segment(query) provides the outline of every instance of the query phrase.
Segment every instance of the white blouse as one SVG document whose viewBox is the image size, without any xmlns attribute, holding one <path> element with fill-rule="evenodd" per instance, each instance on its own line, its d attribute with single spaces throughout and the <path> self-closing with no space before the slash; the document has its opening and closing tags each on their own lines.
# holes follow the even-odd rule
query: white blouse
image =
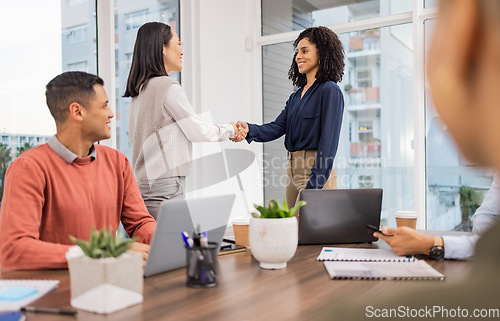
<svg viewBox="0 0 500 321">
<path fill-rule="evenodd" d="M 188 139 L 192 142 L 218 142 L 227 140 L 234 137 L 234 128 L 231 124 L 217 125 L 208 124 L 201 119 L 195 112 L 186 95 L 185 92 L 181 86 L 177 84 L 172 84 L 165 94 L 163 101 L 163 106 L 168 114 L 175 120 Z"/>
</svg>

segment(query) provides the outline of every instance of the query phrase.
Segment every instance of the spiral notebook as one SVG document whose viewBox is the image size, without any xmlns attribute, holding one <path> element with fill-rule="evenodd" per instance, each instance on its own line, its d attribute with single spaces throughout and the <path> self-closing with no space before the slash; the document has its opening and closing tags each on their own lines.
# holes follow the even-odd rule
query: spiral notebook
<svg viewBox="0 0 500 321">
<path fill-rule="evenodd" d="M 428 279 L 443 280 L 445 277 L 424 261 L 396 262 L 366 262 L 344 261 L 326 261 L 324 264 L 327 271 L 332 279 L 360 279 L 381 280 L 385 279 L 404 280 L 415 280 Z"/>
<path fill-rule="evenodd" d="M 331 247 L 323 247 L 321 252 L 317 259 L 319 261 L 350 261 L 373 262 L 405 262 L 418 261 L 414 256 L 397 256 L 392 250 L 386 249 L 371 249 L 353 248 Z"/>
<path fill-rule="evenodd" d="M 58 280 L 30 280 L 28 279 L 24 280 L 2 279 L 0 282 L 0 312 L 19 311 L 21 307 L 23 307 L 38 299 L 58 286 L 59 282 Z"/>
<path fill-rule="evenodd" d="M 420 261 L 412 256 L 399 256 L 390 250 L 386 249 L 368 249 L 352 248 L 324 247 L 317 259 L 319 261 L 325 261 L 324 265 L 328 273 L 332 279 L 370 279 L 374 280 L 389 279 L 405 280 L 430 279 L 443 280 L 445 276 L 434 269 L 424 261 Z"/>
</svg>

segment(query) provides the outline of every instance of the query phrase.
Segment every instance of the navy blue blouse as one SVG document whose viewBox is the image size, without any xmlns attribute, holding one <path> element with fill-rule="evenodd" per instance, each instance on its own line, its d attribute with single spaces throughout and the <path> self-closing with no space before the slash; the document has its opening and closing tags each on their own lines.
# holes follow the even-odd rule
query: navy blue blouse
<svg viewBox="0 0 500 321">
<path fill-rule="evenodd" d="M 337 151 L 344 107 L 344 101 L 342 93 L 338 85 L 332 81 L 320 83 L 315 82 L 306 92 L 301 100 L 302 88 L 291 94 L 282 112 L 273 122 L 261 125 L 249 124 L 249 132 L 246 139 L 249 143 L 253 141 L 260 142 L 266 142 L 274 140 L 286 133 L 284 144 L 286 149 L 291 152 L 302 150 L 317 149 L 317 155 L 306 189 L 321 189 L 328 179 L 333 166 L 334 159 Z"/>
</svg>

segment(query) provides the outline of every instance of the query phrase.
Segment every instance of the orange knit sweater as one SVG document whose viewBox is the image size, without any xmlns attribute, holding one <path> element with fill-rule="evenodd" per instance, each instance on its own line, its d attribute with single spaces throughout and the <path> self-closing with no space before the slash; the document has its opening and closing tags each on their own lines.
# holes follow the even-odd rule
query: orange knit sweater
<svg viewBox="0 0 500 321">
<path fill-rule="evenodd" d="M 0 265 L 3 270 L 61 268 L 67 268 L 65 254 L 71 245 L 68 235 L 87 240 L 92 227 L 100 228 L 107 226 L 117 230 L 121 220 L 129 236 L 137 236 L 140 242 L 150 244 L 155 227 L 155 220 L 149 215 L 142 199 L 127 158 L 122 153 L 104 146 L 96 145 L 97 158 L 92 161 L 90 157 L 75 159 L 70 165 L 50 148 L 48 144 L 43 144 L 25 152 L 12 163 L 7 170 L 4 192 L 0 215 Z"/>
</svg>

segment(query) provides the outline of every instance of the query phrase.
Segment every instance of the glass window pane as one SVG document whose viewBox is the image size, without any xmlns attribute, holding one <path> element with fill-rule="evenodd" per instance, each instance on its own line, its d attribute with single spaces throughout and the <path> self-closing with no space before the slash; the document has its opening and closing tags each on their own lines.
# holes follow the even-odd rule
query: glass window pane
<svg viewBox="0 0 500 321">
<path fill-rule="evenodd" d="M 391 0 L 387 1 L 379 0 L 369 0 L 365 1 L 347 0 L 262 0 L 262 35 L 268 35 L 304 29 L 313 26 L 328 26 L 336 24 L 401 13 L 412 11 L 412 0 Z"/>
<path fill-rule="evenodd" d="M 339 188 L 383 188 L 384 192 L 382 215 L 382 223 L 395 227 L 394 212 L 403 209 L 414 209 L 414 185 L 413 170 L 414 160 L 413 137 L 413 99 L 412 95 L 413 73 L 412 24 L 405 24 L 389 27 L 364 30 L 340 35 L 346 52 L 346 68 L 341 87 L 344 91 L 345 107 L 341 138 L 335 164 L 335 168 L 339 177 Z"/>
<path fill-rule="evenodd" d="M 65 0 L 61 2 L 61 23 L 62 35 L 61 39 L 62 59 L 62 71 L 82 71 L 97 74 L 96 31 L 96 20 L 95 1 L 85 0 Z"/>
<path fill-rule="evenodd" d="M 292 41 L 285 43 L 269 45 L 262 47 L 263 79 L 263 123 L 267 123 L 273 121 L 283 109 L 288 98 L 294 90 L 294 86 L 288 78 L 288 73 L 293 57 L 294 50 Z M 287 156 L 284 146 L 284 135 L 280 138 L 263 144 L 263 150 L 264 154 L 263 159 L 264 204 L 269 204 L 270 199 L 282 200 L 285 196 Z"/>
<path fill-rule="evenodd" d="M 55 132 L 55 123 L 45 103 L 45 85 L 54 77 L 64 71 L 75 70 L 96 73 L 96 28 L 95 1 L 83 0 L 25 0 L 21 1 L 10 1 L 0 9 L 0 59 L 3 63 L 0 75 L 0 137 L 0 162 L 8 164 L 26 149 L 45 143 Z M 0 202 L 1 194 L 4 164 L 0 164 Z M 3 153 L 6 149 L 11 153 Z"/>
<path fill-rule="evenodd" d="M 411 23 L 383 28 L 366 30 L 339 35 L 346 52 L 346 65 L 343 80 L 339 85 L 344 92 L 345 109 L 339 146 L 334 166 L 338 176 L 338 188 L 384 188 L 384 194 L 382 214 L 383 223 L 395 226 L 394 213 L 402 209 L 414 210 L 414 192 L 413 107 L 412 86 L 413 68 L 412 28 Z M 263 78 L 264 122 L 272 121 L 284 107 L 285 102 L 293 91 L 293 86 L 287 75 L 293 55 L 292 42 L 263 46 Z M 266 204 L 271 198 L 282 199 L 285 193 L 286 179 L 286 153 L 282 139 L 264 144 L 264 193 Z"/>
<path fill-rule="evenodd" d="M 137 1 L 133 0 L 115 0 L 115 33 L 116 45 L 115 50 L 116 66 L 116 140 L 118 149 L 131 159 L 132 152 L 129 138 L 128 127 L 128 105 L 131 98 L 123 98 L 127 80 L 132 60 L 134 46 L 138 29 L 146 22 L 156 21 L 163 22 L 169 25 L 179 34 L 179 0 L 166 0 L 162 1 L 152 0 Z M 172 76 L 180 80 L 180 75 L 173 74 Z"/>
<path fill-rule="evenodd" d="M 427 228 L 433 230 L 458 230 L 468 231 L 472 229 L 471 217 L 477 207 L 482 203 L 482 199 L 492 183 L 492 173 L 483 172 L 471 165 L 460 155 L 455 144 L 434 108 L 430 89 L 427 85 L 425 98 L 426 106 L 426 150 Z M 426 50 L 428 50 L 435 24 L 435 20 L 427 20 L 425 24 Z"/>
<path fill-rule="evenodd" d="M 424 5 L 425 8 L 428 8 L 437 7 L 439 3 L 439 0 L 425 0 Z"/>
</svg>

